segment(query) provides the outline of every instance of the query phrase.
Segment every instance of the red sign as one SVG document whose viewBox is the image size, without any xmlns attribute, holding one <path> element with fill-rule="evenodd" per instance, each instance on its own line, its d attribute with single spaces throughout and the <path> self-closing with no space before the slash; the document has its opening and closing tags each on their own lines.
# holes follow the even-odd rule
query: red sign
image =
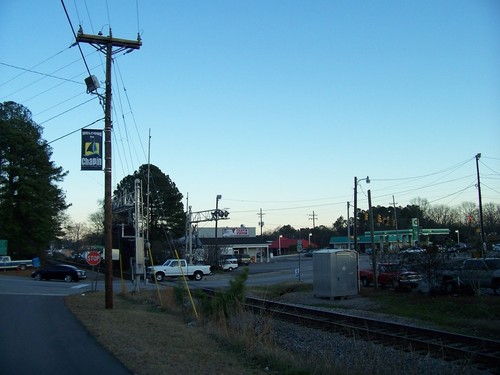
<svg viewBox="0 0 500 375">
<path fill-rule="evenodd" d="M 101 256 L 99 252 L 95 251 L 89 251 L 86 258 L 88 264 L 94 266 L 99 264 L 101 260 Z"/>
</svg>

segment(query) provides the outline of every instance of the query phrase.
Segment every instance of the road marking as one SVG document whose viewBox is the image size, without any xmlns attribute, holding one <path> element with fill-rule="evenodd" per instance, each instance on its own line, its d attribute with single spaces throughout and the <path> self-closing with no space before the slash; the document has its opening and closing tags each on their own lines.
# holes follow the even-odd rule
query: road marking
<svg viewBox="0 0 500 375">
<path fill-rule="evenodd" d="M 80 289 L 86 287 L 87 287 L 91 284 L 81 284 L 71 287 L 73 289 Z"/>
</svg>

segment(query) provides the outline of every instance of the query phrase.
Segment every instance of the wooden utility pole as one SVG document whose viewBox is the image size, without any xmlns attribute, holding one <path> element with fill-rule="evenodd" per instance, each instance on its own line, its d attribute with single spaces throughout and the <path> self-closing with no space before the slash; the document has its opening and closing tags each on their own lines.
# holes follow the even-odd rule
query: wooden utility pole
<svg viewBox="0 0 500 375">
<path fill-rule="evenodd" d="M 90 44 L 98 50 L 106 54 L 106 76 L 105 99 L 105 199 L 105 216 L 104 220 L 105 242 L 105 263 L 106 269 L 105 276 L 105 308 L 109 309 L 113 309 L 113 271 L 112 248 L 112 202 L 111 198 L 112 192 L 112 156 L 111 147 L 112 111 L 111 102 L 112 98 L 111 81 L 111 76 L 112 54 L 124 51 L 128 52 L 141 47 L 142 43 L 140 36 L 138 35 L 137 41 L 128 40 L 113 38 L 111 28 L 109 31 L 109 36 L 84 34 L 81 25 L 76 38 L 77 43 L 81 42 Z M 113 50 L 114 46 L 118 48 Z"/>
<path fill-rule="evenodd" d="M 481 244 L 481 257 L 485 257 L 484 256 L 486 250 L 486 246 L 484 230 L 483 219 L 482 203 L 481 188 L 480 181 L 479 164 L 479 160 L 481 156 L 481 153 L 477 153 L 475 157 L 476 161 L 477 183 L 478 194 L 479 202 L 479 222 L 480 226 Z"/>
<path fill-rule="evenodd" d="M 312 214 L 313 215 L 308 215 L 312 217 L 308 220 L 312 220 L 313 222 L 313 230 L 316 226 L 316 222 L 317 214 L 315 214 L 314 210 Z"/>
<path fill-rule="evenodd" d="M 370 230 L 371 236 L 372 258 L 372 264 L 374 283 L 374 287 L 378 289 L 378 283 L 377 264 L 377 260 L 375 244 L 374 237 L 374 226 L 373 211 L 371 197 L 371 190 L 368 190 L 368 200 L 370 216 Z"/>
</svg>

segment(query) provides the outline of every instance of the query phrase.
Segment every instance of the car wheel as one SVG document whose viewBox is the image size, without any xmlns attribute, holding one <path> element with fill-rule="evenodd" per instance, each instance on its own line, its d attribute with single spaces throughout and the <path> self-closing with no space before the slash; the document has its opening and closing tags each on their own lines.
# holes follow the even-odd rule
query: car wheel
<svg viewBox="0 0 500 375">
<path fill-rule="evenodd" d="M 27 266 L 23 264 L 19 266 L 19 269 L 23 271 L 27 269 Z"/>
<path fill-rule="evenodd" d="M 367 287 L 371 284 L 370 283 L 366 277 L 362 277 L 361 279 L 361 283 L 363 287 Z"/>
<path fill-rule="evenodd" d="M 230 272 L 234 269 L 231 267 L 229 267 L 228 270 Z"/>
<path fill-rule="evenodd" d="M 64 279 L 65 282 L 72 282 L 73 280 L 72 276 L 70 275 L 66 275 Z"/>
<path fill-rule="evenodd" d="M 164 274 L 161 272 L 157 272 L 155 275 L 157 281 L 161 282 L 161 280 L 162 282 L 164 278 Z"/>
<path fill-rule="evenodd" d="M 42 280 L 42 277 L 40 273 L 37 273 L 35 276 L 35 280 L 39 281 Z"/>
<path fill-rule="evenodd" d="M 194 280 L 198 281 L 202 280 L 203 276 L 203 273 L 198 271 L 194 273 Z"/>
</svg>

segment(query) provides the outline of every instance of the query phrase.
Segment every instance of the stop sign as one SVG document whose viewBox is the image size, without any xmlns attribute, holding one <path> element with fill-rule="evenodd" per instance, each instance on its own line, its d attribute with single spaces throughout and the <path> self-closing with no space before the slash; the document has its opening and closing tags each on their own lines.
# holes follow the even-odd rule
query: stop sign
<svg viewBox="0 0 500 375">
<path fill-rule="evenodd" d="M 95 251 L 89 251 L 86 258 L 88 264 L 94 266 L 99 264 L 101 260 L 101 256 L 99 252 Z"/>
</svg>

